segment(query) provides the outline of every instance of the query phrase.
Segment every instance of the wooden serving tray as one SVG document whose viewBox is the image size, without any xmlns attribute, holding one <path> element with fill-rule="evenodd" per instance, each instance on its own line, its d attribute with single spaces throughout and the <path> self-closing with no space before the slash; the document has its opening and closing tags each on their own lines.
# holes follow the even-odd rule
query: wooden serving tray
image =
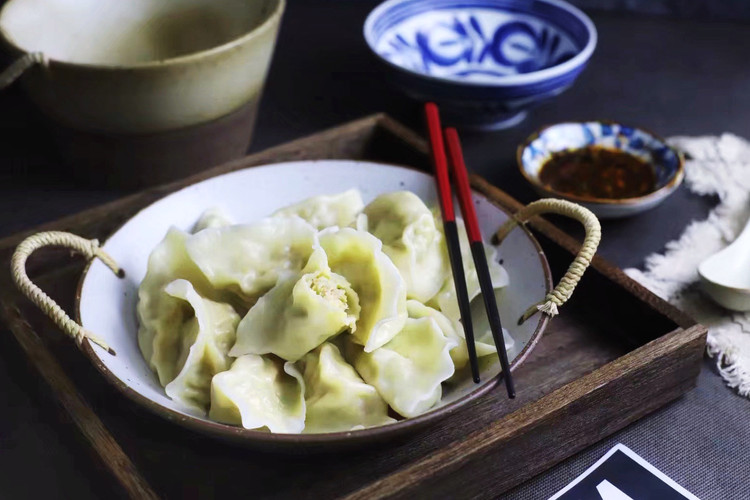
<svg viewBox="0 0 750 500">
<path fill-rule="evenodd" d="M 241 495 L 257 498 L 308 497 L 312 498 L 439 497 L 495 497 L 685 393 L 695 385 L 705 345 L 706 329 L 628 278 L 620 269 L 597 257 L 571 299 L 552 322 L 535 349 L 515 374 L 519 398 L 509 401 L 503 388 L 478 400 L 430 428 L 398 441 L 352 452 L 290 456 L 244 449 L 195 434 L 165 421 L 130 402 L 109 385 L 69 340 L 18 293 L 10 281 L 8 260 L 15 246 L 28 234 L 42 230 L 67 230 L 86 237 L 104 239 L 138 210 L 167 193 L 200 180 L 253 165 L 303 159 L 346 158 L 428 167 L 427 145 L 419 136 L 384 115 L 376 115 L 253 155 L 175 183 L 148 190 L 0 241 L 2 315 L 19 343 L 79 431 L 97 459 L 94 475 L 106 468 L 128 496 L 142 498 Z M 40 251 L 29 263 L 30 276 L 67 310 L 71 310 L 83 260 L 71 260 L 67 251 Z M 560 279 L 580 243 L 539 217 L 530 223 L 548 258 L 555 279 Z M 500 206 L 515 212 L 522 205 L 502 191 L 474 175 L 472 185 Z"/>
</svg>

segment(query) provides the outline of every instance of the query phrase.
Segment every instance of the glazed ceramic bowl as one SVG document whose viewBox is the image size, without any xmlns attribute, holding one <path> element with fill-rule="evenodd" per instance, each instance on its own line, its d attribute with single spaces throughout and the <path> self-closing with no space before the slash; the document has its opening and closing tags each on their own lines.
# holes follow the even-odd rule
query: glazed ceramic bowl
<svg viewBox="0 0 750 500">
<path fill-rule="evenodd" d="M 0 10 L 0 36 L 16 55 L 37 52 L 43 54 L 47 64 L 31 69 L 22 81 L 32 98 L 44 112 L 75 128 L 108 132 L 145 133 L 174 129 L 212 120 L 231 112 L 259 96 L 273 49 L 284 0 L 190 0 L 184 1 L 142 0 L 127 2 L 115 0 L 11 0 Z"/>
<path fill-rule="evenodd" d="M 600 218 L 614 218 L 630 216 L 655 207 L 677 189 L 684 177 L 684 159 L 678 151 L 671 147 L 661 138 L 644 130 L 611 122 L 592 121 L 579 123 L 575 122 L 561 123 L 545 127 L 532 134 L 517 149 L 517 162 L 521 173 L 540 195 L 566 199 L 580 204 L 589 209 Z M 569 150 L 583 148 L 588 146 L 596 146 L 623 151 L 644 160 L 653 167 L 656 180 L 653 190 L 645 195 L 631 198 L 609 199 L 577 196 L 558 192 L 541 182 L 539 177 L 543 165 L 554 153 Z"/>
<path fill-rule="evenodd" d="M 370 48 L 387 69 L 396 84 L 415 99 L 438 102 L 445 118 L 454 124 L 479 129 L 498 129 L 517 125 L 525 116 L 528 108 L 558 95 L 571 86 L 590 58 L 597 44 L 597 32 L 591 20 L 578 9 L 560 0 L 533 0 L 521 2 L 510 0 L 389 0 L 374 9 L 368 17 L 364 26 L 364 36 Z"/>
<path fill-rule="evenodd" d="M 251 222 L 266 216 L 281 207 L 314 195 L 336 193 L 355 187 L 361 190 L 365 203 L 382 193 L 406 189 L 415 193 L 429 204 L 436 204 L 434 178 L 422 172 L 402 167 L 351 161 L 305 161 L 250 168 L 210 179 L 185 188 L 147 207 L 128 221 L 105 242 L 103 247 L 125 271 L 125 279 L 118 279 L 100 260 L 93 261 L 81 279 L 78 301 L 79 319 L 84 327 L 104 339 L 117 352 L 116 357 L 87 342 L 83 345 L 85 353 L 104 376 L 129 398 L 169 420 L 194 430 L 247 445 L 291 451 L 352 446 L 389 439 L 435 422 L 475 399 L 494 390 L 504 391 L 498 386 L 499 363 L 495 360 L 483 366 L 481 385 L 474 385 L 468 373 L 463 381 L 446 390 L 438 406 L 419 416 L 368 429 L 326 434 L 276 434 L 227 425 L 208 420 L 206 416 L 186 409 L 169 398 L 144 359 L 138 347 L 136 307 L 138 287 L 146 272 L 148 256 L 172 225 L 188 231 L 204 209 L 214 206 L 222 207 L 238 221 Z M 505 318 L 518 318 L 528 307 L 544 298 L 551 288 L 549 267 L 539 245 L 526 229 L 515 229 L 498 248 L 510 279 L 510 285 L 498 293 L 500 315 Z M 547 315 L 536 315 L 522 325 L 507 320 L 505 325 L 514 341 L 508 353 L 513 371 L 531 351 L 548 323 Z M 478 193 L 474 194 L 480 227 L 485 234 L 492 234 L 509 216 Z M 479 297 L 475 319 L 475 331 L 487 327 L 487 320 Z"/>
<path fill-rule="evenodd" d="M 174 178 L 158 174 L 171 165 L 200 163 L 203 168 L 244 154 L 249 144 L 255 113 L 272 55 L 285 0 L 138 0 L 134 1 L 102 0 L 9 0 L 0 11 L 0 42 L 5 50 L 18 59 L 34 54 L 39 63 L 27 69 L 20 82 L 38 108 L 57 125 L 65 128 L 63 152 L 72 154 L 71 163 L 91 162 L 91 175 L 116 169 L 113 165 L 132 173 L 145 158 L 149 161 L 143 168 L 151 177 L 153 183 Z M 225 127 L 213 147 L 206 132 L 194 134 L 176 133 L 219 121 L 240 113 L 243 119 L 235 119 L 235 128 Z M 78 139 L 83 145 L 69 144 Z M 119 153 L 113 158 L 105 153 Z"/>
</svg>

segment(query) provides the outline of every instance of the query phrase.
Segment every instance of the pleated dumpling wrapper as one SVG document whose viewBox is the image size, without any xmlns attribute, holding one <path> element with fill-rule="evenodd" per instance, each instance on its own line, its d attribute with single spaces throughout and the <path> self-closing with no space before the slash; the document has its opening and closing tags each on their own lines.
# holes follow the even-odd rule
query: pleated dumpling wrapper
<svg viewBox="0 0 750 500">
<path fill-rule="evenodd" d="M 367 216 L 368 230 L 383 243 L 383 250 L 392 260 L 407 283 L 407 297 L 422 302 L 426 302 L 438 293 L 450 273 L 450 267 L 446 244 L 431 211 L 417 195 L 408 191 L 400 191 L 380 195 L 366 206 L 363 213 Z"/>
<path fill-rule="evenodd" d="M 392 423 L 394 419 L 388 416 L 388 406 L 373 386 L 366 384 L 350 365 L 343 358 L 339 350 L 334 344 L 326 342 L 305 356 L 298 362 L 305 384 L 306 417 L 305 432 L 316 433 L 348 431 Z"/>
<path fill-rule="evenodd" d="M 455 342 L 455 346 L 450 351 L 450 355 L 453 361 L 455 368 L 459 369 L 466 365 L 468 361 L 468 355 L 467 344 L 462 331 L 458 331 L 455 324 L 452 321 L 439 311 L 423 304 L 415 300 L 409 300 L 407 303 L 408 317 L 416 319 L 428 317 L 433 319 L 445 336 Z M 495 349 L 493 345 L 489 345 L 481 342 L 475 342 L 476 348 L 477 356 L 482 357 L 494 353 Z"/>
<path fill-rule="evenodd" d="M 468 295 L 470 302 L 482 293 L 472 255 L 469 241 L 461 218 L 457 218 L 459 239 Z M 429 301 L 429 305 L 437 308 L 450 319 L 456 323 L 460 320 L 460 313 L 455 288 L 455 283 L 451 274 L 445 281 L 438 294 Z M 507 272 L 501 264 L 499 264 L 497 250 L 492 246 L 484 244 L 492 285 L 495 290 L 509 285 L 509 277 Z M 455 326 L 458 330 L 460 325 Z"/>
<path fill-rule="evenodd" d="M 402 328 L 406 319 L 406 285 L 397 268 L 382 249 L 382 243 L 371 234 L 351 228 L 343 228 L 334 231 L 330 230 L 322 231 L 319 236 L 320 245 L 328 257 L 328 263 L 332 271 L 346 278 L 358 297 L 361 310 L 360 315 L 352 332 L 353 340 L 364 346 L 365 352 L 370 352 L 382 346 L 392 339 Z"/>
<path fill-rule="evenodd" d="M 213 376 L 228 369 L 232 362 L 228 352 L 235 339 L 235 331 L 240 318 L 230 305 L 209 300 L 200 296 L 188 281 L 180 279 L 165 286 L 164 292 L 182 303 L 182 317 L 180 321 L 175 321 L 170 332 L 159 339 L 155 346 L 154 352 L 165 366 L 162 369 L 177 374 L 165 387 L 165 391 L 168 396 L 182 405 L 203 414 L 207 412 L 210 400 L 210 384 Z"/>
<path fill-rule="evenodd" d="M 217 289 L 228 289 L 248 298 L 257 298 L 274 286 L 281 275 L 286 272 L 295 272 L 301 270 L 309 258 L 316 243 L 316 229 L 305 221 L 298 217 L 276 217 L 263 219 L 253 224 L 244 224 L 203 229 L 190 237 L 186 243 L 188 255 L 202 271 L 208 281 Z"/>
<path fill-rule="evenodd" d="M 354 330 L 356 321 L 360 316 L 360 306 L 358 297 L 347 280 L 342 276 L 332 272 L 328 264 L 326 252 L 317 247 L 302 271 L 281 278 L 278 283 L 253 306 L 239 324 L 236 343 L 231 350 L 231 356 L 272 353 L 288 361 L 296 361 L 329 338 L 347 329 Z"/>
<path fill-rule="evenodd" d="M 196 233 L 207 228 L 217 228 L 229 226 L 234 224 L 231 217 L 226 212 L 223 208 L 217 206 L 209 208 L 202 213 L 198 220 L 194 225 L 191 232 Z"/>
<path fill-rule="evenodd" d="M 177 374 L 174 361 L 177 356 L 177 340 L 173 334 L 176 322 L 181 320 L 185 309 L 185 302 L 164 292 L 164 287 L 176 279 L 187 279 L 202 297 L 218 300 L 220 295 L 213 288 L 189 256 L 186 249 L 186 242 L 191 235 L 172 227 L 161 242 L 157 245 L 149 256 L 147 272 L 139 287 L 137 310 L 139 321 L 138 344 L 144 358 L 158 375 L 160 383 L 164 386 L 173 380 Z"/>
<path fill-rule="evenodd" d="M 332 226 L 345 227 L 352 225 L 355 221 L 356 216 L 362 211 L 364 204 L 360 192 L 355 188 L 341 193 L 332 195 L 323 195 L 312 197 L 274 212 L 273 216 L 290 216 L 295 215 L 300 217 L 319 230 Z"/>
<path fill-rule="evenodd" d="M 455 341 L 446 337 L 434 319 L 427 317 L 417 319 L 408 318 L 403 328 L 393 339 L 380 348 L 368 353 L 359 346 L 351 342 L 347 342 L 345 351 L 347 358 L 366 382 L 375 387 L 382 397 L 396 412 L 405 417 L 414 417 L 428 410 L 438 402 L 442 395 L 442 382 L 450 378 L 454 372 L 454 365 L 449 352 L 456 345 Z"/>
<path fill-rule="evenodd" d="M 445 336 L 453 340 L 457 344 L 449 352 L 457 371 L 468 364 L 469 358 L 467 344 L 462 326 L 459 321 L 457 325 L 439 311 L 414 300 L 408 300 L 407 305 L 408 314 L 410 318 L 416 318 L 429 317 L 435 320 Z M 497 353 L 490 328 L 485 328 L 475 338 L 476 356 L 480 358 Z M 484 304 L 475 302 L 472 306 L 473 314 L 485 315 Z M 503 328 L 506 351 L 515 345 L 507 330 Z M 481 308 L 480 312 L 475 310 Z"/>
<path fill-rule="evenodd" d="M 275 433 L 301 433 L 305 426 L 305 413 L 306 409 L 304 397 L 305 389 L 302 376 L 292 363 L 282 361 L 276 358 L 251 354 L 242 356 L 236 359 L 229 370 L 214 376 L 211 385 L 211 403 L 209 418 L 216 421 L 233 425 L 240 425 L 248 429 L 258 429 L 265 428 Z"/>
</svg>

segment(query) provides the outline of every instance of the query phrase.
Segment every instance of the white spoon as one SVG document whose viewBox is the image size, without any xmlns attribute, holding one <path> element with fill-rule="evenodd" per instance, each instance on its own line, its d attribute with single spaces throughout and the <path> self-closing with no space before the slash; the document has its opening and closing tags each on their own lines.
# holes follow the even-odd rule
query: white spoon
<svg viewBox="0 0 750 500">
<path fill-rule="evenodd" d="M 716 302 L 727 309 L 738 311 L 750 311 L 750 220 L 735 241 L 725 248 L 709 257 L 699 264 L 698 271 L 704 291 Z"/>
</svg>

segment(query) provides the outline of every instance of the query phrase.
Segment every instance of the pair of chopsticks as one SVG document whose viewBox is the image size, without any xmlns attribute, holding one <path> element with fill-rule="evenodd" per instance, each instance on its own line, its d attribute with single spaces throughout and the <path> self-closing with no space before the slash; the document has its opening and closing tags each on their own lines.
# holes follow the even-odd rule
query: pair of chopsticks
<svg viewBox="0 0 750 500">
<path fill-rule="evenodd" d="M 475 383 L 480 383 L 479 372 L 471 314 L 453 204 L 453 198 L 443 137 L 447 146 L 458 198 L 468 237 L 492 334 L 500 361 L 507 391 L 510 398 L 515 398 L 515 391 L 510 369 L 498 311 L 481 234 L 474 206 L 466 167 L 457 131 L 451 127 L 442 130 L 437 104 L 427 102 L 424 108 L 430 142 L 437 187 L 448 251 L 454 279 L 461 318 L 466 340 L 472 376 Z"/>
</svg>

